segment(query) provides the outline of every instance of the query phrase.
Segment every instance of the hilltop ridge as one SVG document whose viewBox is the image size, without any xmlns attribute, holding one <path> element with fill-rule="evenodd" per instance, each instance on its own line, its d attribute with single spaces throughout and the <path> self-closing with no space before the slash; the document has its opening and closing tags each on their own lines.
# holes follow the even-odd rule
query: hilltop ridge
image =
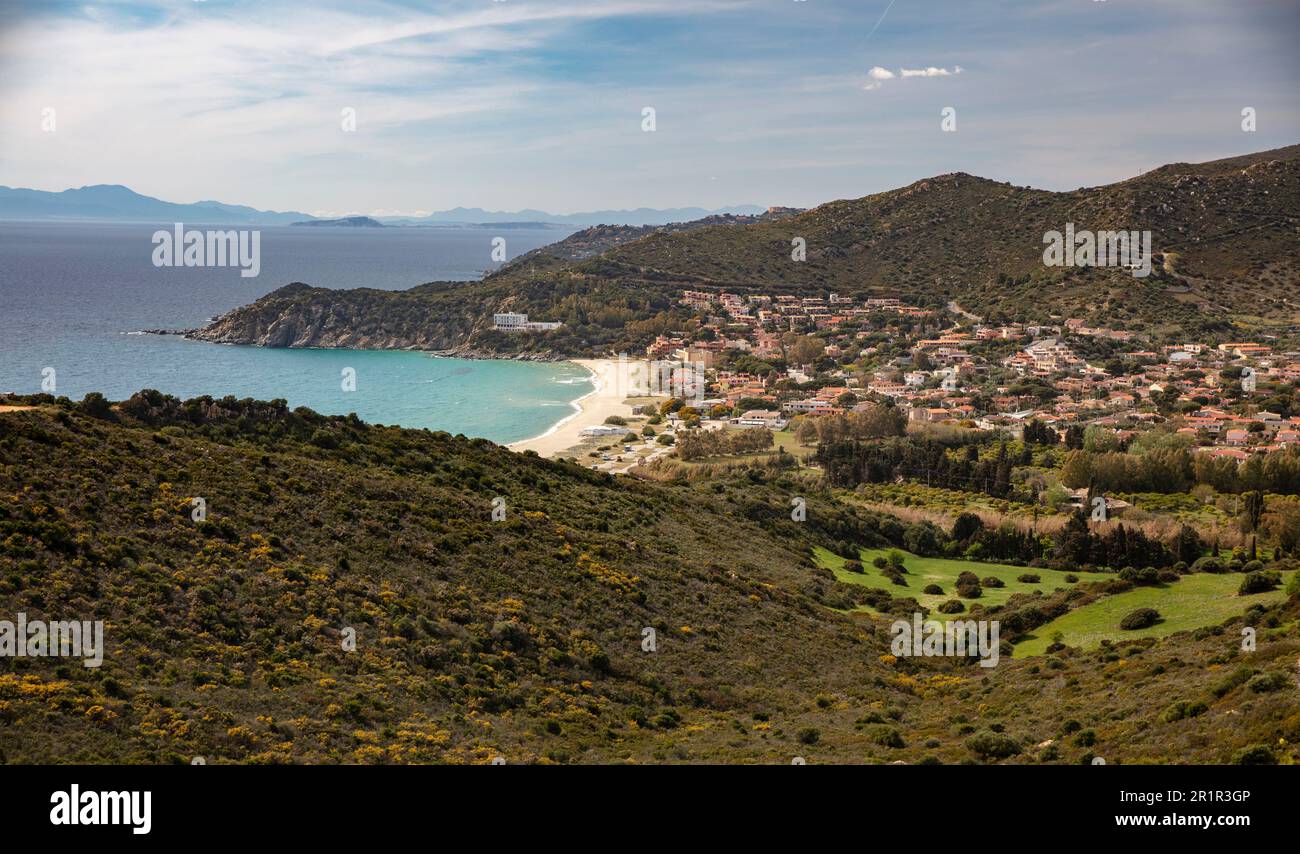
<svg viewBox="0 0 1300 854">
<path fill-rule="evenodd" d="M 204 340 L 270 346 L 327 346 L 424 347 L 441 350 L 543 358 L 642 349 L 650 339 L 684 320 L 674 307 L 681 288 L 750 290 L 807 295 L 907 295 L 914 303 L 940 308 L 954 301 L 991 322 L 1081 316 L 1093 324 L 1194 336 L 1231 328 L 1288 330 L 1300 324 L 1292 299 L 1300 281 L 1300 145 L 1186 167 L 1173 164 L 1115 184 L 1061 193 L 1023 188 L 961 173 L 941 175 L 860 199 L 833 201 L 803 212 L 780 210 L 752 218 L 720 218 L 653 228 L 595 227 L 530 253 L 475 283 L 432 283 L 384 297 L 365 289 L 272 295 L 232 311 L 194 335 Z M 1119 268 L 1045 267 L 1043 235 L 1072 223 L 1081 228 L 1150 230 L 1155 269 L 1142 281 Z M 565 325 L 547 336 L 508 336 L 491 330 L 491 313 L 507 309 Z M 806 243 L 805 261 L 792 260 L 792 241 Z"/>
</svg>

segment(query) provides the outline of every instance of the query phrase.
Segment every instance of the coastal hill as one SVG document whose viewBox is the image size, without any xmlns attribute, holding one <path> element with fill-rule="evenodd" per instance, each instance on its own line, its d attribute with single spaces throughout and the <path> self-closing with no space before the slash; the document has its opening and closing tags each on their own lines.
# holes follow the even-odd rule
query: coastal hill
<svg viewBox="0 0 1300 854">
<path fill-rule="evenodd" d="M 609 261 L 672 276 L 688 275 L 721 283 L 760 283 L 766 288 L 884 289 L 940 301 L 956 300 L 966 309 L 985 316 L 1022 317 L 1036 307 L 1074 316 L 1095 315 L 1117 325 L 1171 321 L 1170 312 L 1193 325 L 1180 327 L 1188 333 L 1209 316 L 1237 312 L 1295 321 L 1293 301 L 1300 277 L 1300 145 L 1203 164 L 1171 164 L 1117 184 L 1058 193 L 1019 187 L 959 173 L 937 176 L 891 192 L 826 204 L 795 218 L 731 232 L 701 231 L 672 236 L 654 235 L 608 254 Z M 1043 263 L 1044 233 L 1064 230 L 1069 222 L 1078 230 L 1150 230 L 1158 268 L 1144 281 L 1119 268 L 1047 268 Z M 789 263 L 791 239 L 807 240 L 807 263 Z"/>
<path fill-rule="evenodd" d="M 13 657 L 0 678 L 0 762 L 154 763 L 423 762 L 481 763 L 678 762 L 1039 762 L 1228 762 L 1248 747 L 1300 738 L 1289 695 L 1254 693 L 1237 677 L 1240 637 L 1236 627 L 1022 660 L 1005 655 L 991 671 L 949 659 L 892 659 L 886 622 L 851 610 L 876 594 L 838 581 L 812 560 L 813 549 L 892 544 L 902 533 L 896 521 L 850 506 L 778 469 L 698 482 L 651 483 L 509 452 L 488 442 L 288 409 L 283 401 L 176 399 L 144 391 L 115 406 L 93 394 L 80 404 L 39 395 L 15 400 L 0 422 L 0 609 L 36 619 L 103 619 L 106 654 L 97 669 L 68 658 Z M 1295 641 L 1270 641 L 1264 628 L 1250 667 L 1285 672 L 1295 663 Z M 1287 626 L 1298 617 L 1296 600 L 1251 613 L 1254 626 Z M 1174 702 L 1201 703 L 1206 713 L 1172 720 L 1164 711 Z M 790 521 L 790 495 L 807 497 L 807 521 Z M 1034 607 L 1061 608 L 1063 599 L 1034 598 Z M 195 496 L 205 499 L 206 518 L 194 519 Z M 506 518 L 491 518 L 498 496 Z"/>
<path fill-rule="evenodd" d="M 694 220 L 657 225 L 628 226 L 624 225 L 598 225 L 581 230 L 555 243 L 533 250 L 517 259 L 515 263 L 531 262 L 542 256 L 574 261 L 582 260 L 600 255 L 616 247 L 634 242 L 651 235 L 674 234 L 704 228 L 719 226 L 738 226 L 784 219 L 801 212 L 798 208 L 771 208 L 762 213 L 753 215 L 717 214 Z"/>
<path fill-rule="evenodd" d="M 1202 164 L 1172 164 L 1115 184 L 1061 193 L 1024 188 L 958 173 L 919 181 L 905 188 L 749 223 L 717 223 L 638 231 L 593 229 L 518 259 L 476 283 L 430 283 L 399 294 L 380 295 L 371 290 L 281 289 L 218 319 L 194 336 L 209 341 L 274 346 L 354 346 L 346 342 L 539 357 L 638 350 L 657 334 L 680 327 L 686 316 L 676 309 L 681 289 L 760 290 L 771 293 L 905 296 L 914 304 L 940 309 L 951 302 L 992 320 L 1044 321 L 1065 316 L 1165 336 L 1222 336 L 1232 331 L 1287 332 L 1300 320 L 1294 298 L 1300 283 L 1300 145 Z M 1126 268 L 1045 267 L 1043 236 L 1072 224 L 1077 230 L 1150 230 L 1154 270 L 1145 278 L 1134 278 Z M 555 334 L 510 336 L 491 330 L 491 313 L 505 309 L 564 324 Z M 806 242 L 806 260 L 792 260 L 792 240 Z"/>
</svg>

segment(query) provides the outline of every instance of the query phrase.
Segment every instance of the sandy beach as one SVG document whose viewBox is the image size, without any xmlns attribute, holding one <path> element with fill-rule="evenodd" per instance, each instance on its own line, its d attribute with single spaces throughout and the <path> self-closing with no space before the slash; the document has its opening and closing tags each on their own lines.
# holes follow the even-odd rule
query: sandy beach
<svg viewBox="0 0 1300 854">
<path fill-rule="evenodd" d="M 507 447 L 514 451 L 532 450 L 544 457 L 553 457 L 582 443 L 580 432 L 584 428 L 603 425 L 606 418 L 612 415 L 631 416 L 633 407 L 625 403 L 628 393 L 625 379 L 621 384 L 618 375 L 620 362 L 612 359 L 574 359 L 573 361 L 592 372 L 595 386 L 593 391 L 574 402 L 578 410 L 554 426 L 546 434 L 511 444 Z"/>
</svg>

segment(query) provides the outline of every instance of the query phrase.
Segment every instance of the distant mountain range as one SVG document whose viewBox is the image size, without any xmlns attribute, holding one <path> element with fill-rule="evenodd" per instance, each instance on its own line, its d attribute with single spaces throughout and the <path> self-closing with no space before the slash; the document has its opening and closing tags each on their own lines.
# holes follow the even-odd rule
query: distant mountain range
<svg viewBox="0 0 1300 854">
<path fill-rule="evenodd" d="M 203 201 L 187 204 L 169 202 L 140 194 L 123 185 L 93 185 L 57 192 L 0 186 L 0 219 L 34 221 L 183 222 L 197 224 L 238 224 L 289 225 L 321 219 L 299 211 L 276 212 L 214 201 Z M 423 225 L 551 223 L 580 226 L 603 224 L 637 226 L 696 220 L 713 215 L 732 214 L 750 215 L 762 213 L 764 208 L 752 205 L 739 205 L 713 210 L 694 207 L 663 209 L 608 210 L 561 214 L 530 209 L 508 212 L 459 207 L 419 217 L 376 217 L 384 225 L 419 226 Z"/>
<path fill-rule="evenodd" d="M 93 185 L 59 192 L 53 192 L 0 186 L 0 219 L 50 221 L 55 220 L 129 222 L 183 222 L 189 224 L 235 224 L 287 225 L 297 221 L 315 219 L 308 214 L 294 211 L 286 212 L 265 211 L 246 206 L 204 201 L 188 204 L 173 203 L 140 194 L 122 185 Z"/>
</svg>

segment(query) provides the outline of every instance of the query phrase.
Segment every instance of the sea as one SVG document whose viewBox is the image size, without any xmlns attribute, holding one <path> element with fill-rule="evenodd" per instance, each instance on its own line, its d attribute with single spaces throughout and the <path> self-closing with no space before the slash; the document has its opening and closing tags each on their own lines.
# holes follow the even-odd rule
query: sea
<svg viewBox="0 0 1300 854">
<path fill-rule="evenodd" d="M 291 407 L 306 406 L 325 414 L 356 414 L 367 422 L 439 430 L 507 443 L 540 435 L 574 411 L 573 401 L 593 390 L 589 372 L 576 364 L 440 358 L 420 352 L 264 348 L 211 344 L 143 330 L 192 328 L 293 281 L 329 288 L 366 287 L 396 291 L 431 281 L 475 281 L 495 265 L 492 253 L 502 237 L 507 259 L 566 237 L 571 229 L 491 226 L 398 227 L 388 228 L 260 226 L 260 274 L 243 278 L 238 267 L 161 267 L 153 265 L 153 234 L 173 224 L 0 222 L 0 392 L 37 393 L 52 378 L 55 394 L 79 400 L 92 390 L 118 401 L 149 387 L 184 399 L 200 395 L 286 399 Z M 347 368 L 355 378 L 355 391 L 344 387 Z M 223 226 L 185 226 L 205 230 Z"/>
</svg>

